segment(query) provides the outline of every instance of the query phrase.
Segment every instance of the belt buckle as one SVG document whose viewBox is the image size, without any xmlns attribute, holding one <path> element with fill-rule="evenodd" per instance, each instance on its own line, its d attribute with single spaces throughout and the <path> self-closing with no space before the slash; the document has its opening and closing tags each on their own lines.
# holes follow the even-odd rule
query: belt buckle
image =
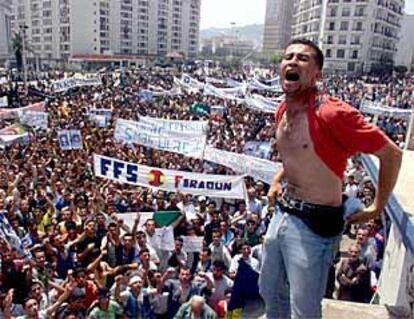
<svg viewBox="0 0 414 319">
<path fill-rule="evenodd" d="M 293 207 L 294 208 L 300 211 L 303 211 L 304 209 L 304 205 L 305 203 L 303 201 L 299 200 L 291 199 L 291 203 Z"/>
</svg>

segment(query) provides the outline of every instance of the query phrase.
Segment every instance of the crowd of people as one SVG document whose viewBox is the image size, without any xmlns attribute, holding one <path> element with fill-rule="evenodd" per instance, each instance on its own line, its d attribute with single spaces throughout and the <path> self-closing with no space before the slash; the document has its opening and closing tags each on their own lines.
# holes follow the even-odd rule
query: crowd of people
<svg viewBox="0 0 414 319">
<path fill-rule="evenodd" d="M 254 111 L 236 102 L 192 92 L 174 96 L 157 97 L 152 101 L 143 100 L 138 94 L 142 89 L 169 90 L 174 86 L 173 77 L 178 71 L 136 69 L 101 73 L 102 85 L 79 88 L 58 94 L 51 90 L 50 85 L 61 73 L 45 74 L 39 81 L 31 81 L 27 96 L 23 84 L 10 81 L 0 84 L 0 96 L 8 96 L 9 107 L 19 107 L 46 100 L 48 130 L 32 130 L 29 141 L 7 145 L 0 152 L 0 205 L 1 223 L 9 224 L 18 238 L 17 242 L 0 235 L 1 273 L 0 318 L 92 318 L 214 318 L 226 316 L 240 267 L 246 266 L 258 274 L 261 265 L 262 245 L 270 219 L 278 212 L 267 203 L 268 184 L 246 176 L 247 199 L 232 200 L 169 192 L 117 183 L 95 177 L 92 162 L 93 153 L 153 167 L 212 174 L 236 174 L 230 168 L 178 154 L 152 149 L 136 144 L 131 147 L 113 139 L 116 118 L 137 120 L 142 116 L 182 120 L 209 120 L 208 144 L 223 150 L 242 153 L 247 141 L 270 142 L 272 146 L 268 160 L 278 161 L 277 145 L 273 115 Z M 335 274 L 327 296 L 335 295 L 338 299 L 367 302 L 375 290 L 375 284 L 380 272 L 386 228 L 381 221 L 375 220 L 346 232 L 356 241 L 349 246 L 349 259 L 342 260 L 336 275 L 338 290 L 334 295 Z M 342 76 L 331 76 L 324 80 L 323 90 L 348 102 L 357 108 L 363 98 L 379 101 L 393 107 L 412 108 L 414 77 L 393 78 L 389 81 L 371 78 L 349 78 Z M 141 226 L 139 213 L 130 225 L 125 222 L 121 215 L 129 212 L 158 212 L 179 210 L 180 216 L 169 225 L 174 231 L 174 249 L 170 252 L 155 244 L 156 219 L 149 219 Z M 375 188 L 359 160 L 350 160 L 344 184 L 344 195 L 359 198 L 367 206 L 373 201 Z M 395 141 L 403 147 L 408 120 L 379 117 L 377 124 Z M 83 144 L 82 150 L 61 150 L 56 132 L 63 129 L 81 129 Z M 89 118 L 89 108 L 112 110 L 112 117 L 107 127 L 100 127 Z M 207 105 L 225 105 L 225 112 L 220 116 L 190 112 L 190 106 L 196 103 Z M 184 251 L 182 235 L 203 237 L 203 248 L 198 252 Z M 221 71 L 215 70 L 209 76 L 225 79 L 244 80 L 246 76 L 241 70 Z M 0 119 L 0 129 L 11 125 L 16 119 Z M 196 211 L 195 217 L 189 221 L 185 216 L 187 210 Z M 278 97 L 275 93 L 256 92 L 270 97 Z M 203 82 L 203 74 L 192 74 Z"/>
</svg>

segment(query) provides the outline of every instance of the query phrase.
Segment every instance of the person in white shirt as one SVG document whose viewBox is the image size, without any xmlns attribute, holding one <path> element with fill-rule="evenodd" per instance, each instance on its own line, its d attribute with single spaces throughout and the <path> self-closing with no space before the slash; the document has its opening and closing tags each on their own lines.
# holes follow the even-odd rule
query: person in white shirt
<svg viewBox="0 0 414 319">
<path fill-rule="evenodd" d="M 255 258 L 251 256 L 251 247 L 248 243 L 244 241 L 241 245 L 242 249 L 242 253 L 236 255 L 232 258 L 230 267 L 229 272 L 230 278 L 234 279 L 237 273 L 237 272 L 239 265 L 239 261 L 242 259 L 248 264 L 251 266 L 254 271 L 259 272 L 260 270 L 260 266 L 259 261 Z"/>
<path fill-rule="evenodd" d="M 210 249 L 212 254 L 211 253 L 211 258 L 212 262 L 216 261 L 217 260 L 221 260 L 225 263 L 226 267 L 227 268 L 228 268 L 231 262 L 231 258 L 230 254 L 228 250 L 221 241 L 221 232 L 218 230 L 214 230 L 212 236 L 212 242 L 209 246 Z"/>
</svg>

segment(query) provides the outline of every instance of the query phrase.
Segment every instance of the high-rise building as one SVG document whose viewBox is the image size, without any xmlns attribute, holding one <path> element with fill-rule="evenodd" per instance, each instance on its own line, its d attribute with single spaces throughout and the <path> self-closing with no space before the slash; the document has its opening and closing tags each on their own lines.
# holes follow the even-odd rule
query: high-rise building
<svg viewBox="0 0 414 319">
<path fill-rule="evenodd" d="M 293 0 L 267 0 L 266 7 L 266 11 L 264 31 L 263 48 L 263 52 L 269 54 L 283 50 L 291 38 L 291 29 L 293 10 Z"/>
<path fill-rule="evenodd" d="M 413 35 L 412 33 L 414 29 L 414 15 L 405 14 L 402 21 L 401 37 L 397 47 L 397 52 L 395 60 L 395 65 L 401 65 L 405 66 L 409 69 L 414 67 L 414 46 Z"/>
<path fill-rule="evenodd" d="M 292 28 L 292 38 L 307 38 L 319 44 L 325 54 L 326 62 L 326 69 L 336 71 L 357 72 L 374 70 L 392 66 L 397 48 L 404 6 L 404 0 L 294 0 L 294 20 Z"/>
<path fill-rule="evenodd" d="M 198 48 L 200 17 L 200 0 L 54 0 L 14 0 L 13 10 L 14 16 L 12 29 L 16 32 L 21 25 L 26 25 L 27 43 L 33 55 L 48 63 L 52 61 L 58 62 L 65 62 L 70 58 L 76 56 L 89 56 L 148 57 L 163 56 L 172 51 L 182 52 L 186 56 L 196 56 Z"/>
<path fill-rule="evenodd" d="M 11 43 L 12 39 L 11 34 L 11 12 L 12 0 L 0 0 L 0 59 L 1 63 L 7 60 L 11 53 Z"/>
</svg>

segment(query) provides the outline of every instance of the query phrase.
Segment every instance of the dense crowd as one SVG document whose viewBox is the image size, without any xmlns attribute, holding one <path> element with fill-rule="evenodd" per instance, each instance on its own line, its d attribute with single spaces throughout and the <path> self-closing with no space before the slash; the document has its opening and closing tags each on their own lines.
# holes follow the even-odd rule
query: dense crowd
<svg viewBox="0 0 414 319">
<path fill-rule="evenodd" d="M 1 271 L 0 318 L 209 318 L 224 317 L 236 285 L 238 271 L 242 264 L 255 272 L 260 272 L 263 239 L 269 222 L 276 210 L 266 204 L 268 184 L 246 177 L 248 199 L 244 200 L 231 200 L 163 191 L 117 183 L 95 177 L 92 164 L 93 153 L 149 166 L 200 173 L 235 174 L 230 168 L 177 154 L 152 149 L 139 145 L 126 145 L 114 140 L 114 125 L 117 118 L 136 120 L 141 116 L 185 120 L 209 120 L 208 143 L 217 148 L 242 154 L 247 141 L 271 142 L 272 147 L 268 159 L 277 162 L 274 115 L 252 111 L 239 103 L 192 92 L 145 101 L 138 94 L 142 89 L 168 90 L 172 88 L 175 71 L 149 70 L 130 70 L 101 74 L 103 85 L 79 88 L 60 94 L 54 94 L 49 85 L 63 74 L 57 73 L 42 74 L 41 79 L 31 81 L 27 97 L 21 84 L 11 81 L 0 85 L 0 96 L 8 95 L 9 107 L 23 106 L 46 100 L 49 125 L 47 130 L 33 130 L 29 141 L 4 146 L 0 154 L 0 208 L 2 220 L 6 219 L 21 242 L 23 249 L 3 236 L 0 237 Z M 374 291 L 381 267 L 386 228 L 381 221 L 376 220 L 345 231 L 356 241 L 349 248 L 350 259 L 342 260 L 336 275 L 338 289 L 334 294 L 335 274 L 326 295 L 335 295 L 338 299 L 367 302 Z M 388 81 L 371 78 L 349 78 L 341 76 L 331 76 L 324 80 L 323 90 L 358 107 L 361 100 L 365 98 L 399 108 L 412 108 L 413 77 L 393 78 Z M 141 226 L 139 213 L 129 226 L 121 216 L 128 212 L 158 212 L 179 211 L 181 215 L 169 225 L 174 231 L 174 249 L 170 252 L 154 243 L 157 226 L 156 219 L 149 219 Z M 344 195 L 359 198 L 367 206 L 373 201 L 375 188 L 359 160 L 350 159 L 344 185 Z M 407 127 L 407 120 L 379 117 L 377 123 L 394 140 L 403 146 Z M 83 141 L 83 150 L 62 151 L 56 133 L 63 129 L 81 129 Z M 87 111 L 91 108 L 112 110 L 112 119 L 107 127 L 99 127 L 91 121 Z M 222 116 L 190 113 L 190 106 L 195 103 L 227 106 Z M 200 252 L 185 252 L 182 236 L 203 236 L 204 242 Z M 247 79 L 242 72 L 218 70 L 209 75 L 218 78 Z M 0 119 L 0 128 L 7 127 L 16 120 Z M 185 218 L 187 210 L 196 211 L 195 218 L 189 220 Z M 270 98 L 278 96 L 274 93 L 257 92 Z M 193 74 L 202 81 L 204 76 Z"/>
</svg>

